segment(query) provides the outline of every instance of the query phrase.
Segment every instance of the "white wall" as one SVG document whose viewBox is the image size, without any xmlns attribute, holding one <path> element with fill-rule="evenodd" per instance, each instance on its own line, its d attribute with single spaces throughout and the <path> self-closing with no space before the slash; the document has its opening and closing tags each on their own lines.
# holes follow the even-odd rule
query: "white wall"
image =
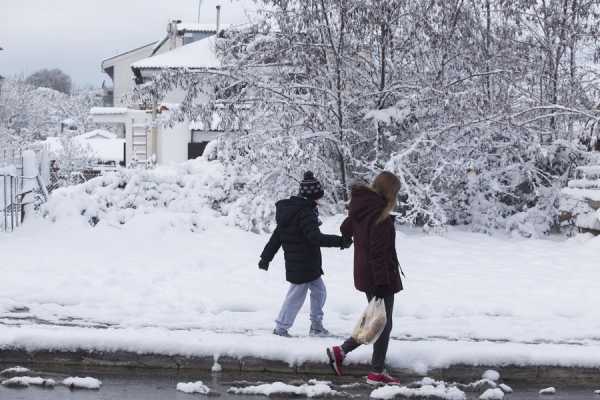
<svg viewBox="0 0 600 400">
<path fill-rule="evenodd" d="M 160 127 L 158 130 L 158 158 L 157 162 L 160 164 L 179 163 L 188 160 L 188 144 L 190 141 L 190 134 L 189 125 L 186 121 L 178 124 L 171 128 L 169 127 Z"/>
<path fill-rule="evenodd" d="M 131 69 L 131 64 L 142 59 L 149 57 L 155 45 L 153 44 L 120 56 L 112 60 L 105 61 L 103 68 L 113 65 L 113 76 L 114 106 L 117 107 L 126 107 L 130 105 L 125 100 L 125 96 L 131 92 L 135 86 L 134 77 L 133 73 Z"/>
</svg>

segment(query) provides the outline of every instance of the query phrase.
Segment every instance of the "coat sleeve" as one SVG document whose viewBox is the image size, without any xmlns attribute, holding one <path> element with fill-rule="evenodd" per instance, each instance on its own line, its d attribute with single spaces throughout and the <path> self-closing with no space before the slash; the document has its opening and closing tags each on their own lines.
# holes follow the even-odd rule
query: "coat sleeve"
<svg viewBox="0 0 600 400">
<path fill-rule="evenodd" d="M 273 232 L 261 255 L 262 259 L 270 263 L 281 246 L 281 241 L 280 234 L 278 226 Z"/>
<path fill-rule="evenodd" d="M 352 238 L 354 235 L 353 229 L 353 225 L 352 221 L 350 217 L 346 217 L 342 224 L 341 223 L 340 229 L 342 236 L 348 238 Z"/>
<path fill-rule="evenodd" d="M 301 211 L 298 217 L 298 223 L 301 231 L 305 237 L 311 244 L 320 246 L 321 247 L 342 247 L 342 237 L 337 235 L 327 235 L 320 232 L 318 218 L 309 208 L 305 210 Z"/>
<path fill-rule="evenodd" d="M 390 254 L 389 246 L 391 241 L 389 227 L 389 221 L 386 220 L 379 223 L 374 222 L 370 229 L 369 240 L 369 266 L 372 271 L 375 285 L 385 287 L 391 284 L 390 270 L 391 271 L 389 264 Z"/>
</svg>

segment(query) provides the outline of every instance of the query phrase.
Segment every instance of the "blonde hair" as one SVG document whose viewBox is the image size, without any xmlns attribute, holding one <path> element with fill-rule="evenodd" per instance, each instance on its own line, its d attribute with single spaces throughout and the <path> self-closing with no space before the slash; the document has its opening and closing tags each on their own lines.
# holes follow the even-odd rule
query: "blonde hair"
<svg viewBox="0 0 600 400">
<path fill-rule="evenodd" d="M 397 201 L 397 196 L 401 186 L 400 181 L 396 175 L 387 171 L 383 171 L 375 178 L 370 188 L 372 190 L 382 196 L 386 201 L 386 205 L 375 223 L 380 223 L 390 216 L 392 210 L 396 207 Z"/>
</svg>

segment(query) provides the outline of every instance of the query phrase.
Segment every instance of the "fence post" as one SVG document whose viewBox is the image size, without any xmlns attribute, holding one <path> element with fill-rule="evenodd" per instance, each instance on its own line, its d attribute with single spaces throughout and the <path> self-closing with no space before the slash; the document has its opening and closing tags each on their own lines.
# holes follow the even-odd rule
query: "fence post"
<svg viewBox="0 0 600 400">
<path fill-rule="evenodd" d="M 6 186 L 6 175 L 2 175 L 3 189 L 3 207 L 4 221 L 3 230 L 6 231 L 7 227 L 8 220 L 7 215 L 7 210 L 6 203 L 7 205 Z"/>
</svg>

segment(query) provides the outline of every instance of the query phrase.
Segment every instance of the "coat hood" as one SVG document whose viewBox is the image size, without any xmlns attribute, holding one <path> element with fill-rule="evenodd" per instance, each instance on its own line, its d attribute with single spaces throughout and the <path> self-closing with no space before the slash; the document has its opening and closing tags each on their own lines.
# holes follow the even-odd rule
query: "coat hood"
<svg viewBox="0 0 600 400">
<path fill-rule="evenodd" d="M 276 204 L 276 221 L 278 225 L 283 226 L 287 225 L 298 213 L 301 209 L 306 208 L 313 208 L 315 203 L 313 201 L 300 197 L 296 196 L 292 196 L 291 198 L 278 201 Z"/>
<path fill-rule="evenodd" d="M 356 186 L 352 188 L 351 195 L 351 200 L 349 206 L 350 215 L 358 221 L 364 220 L 366 218 L 370 218 L 376 215 L 380 215 L 386 205 L 384 198 L 366 186 Z"/>
</svg>

